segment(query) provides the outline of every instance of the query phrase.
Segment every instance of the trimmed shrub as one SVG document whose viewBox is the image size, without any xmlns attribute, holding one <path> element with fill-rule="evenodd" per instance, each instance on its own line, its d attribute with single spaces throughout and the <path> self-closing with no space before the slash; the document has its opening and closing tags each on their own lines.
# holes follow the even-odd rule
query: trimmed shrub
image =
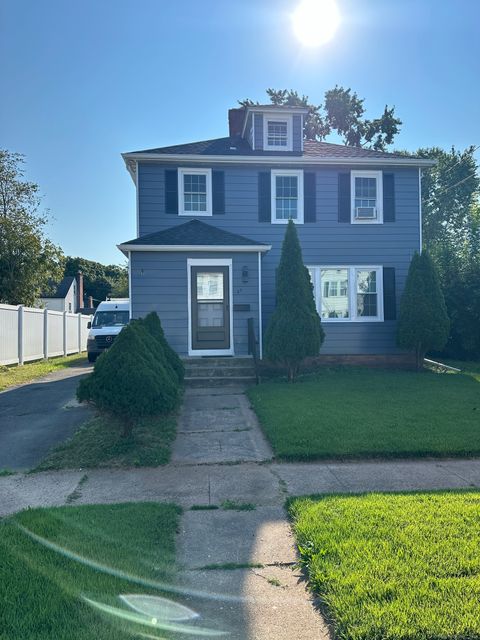
<svg viewBox="0 0 480 640">
<path fill-rule="evenodd" d="M 158 344 L 150 345 L 149 335 L 142 323 L 132 323 L 123 328 L 112 346 L 99 357 L 91 375 L 81 380 L 77 392 L 78 401 L 91 401 L 101 410 L 119 419 L 124 427 L 123 436 L 130 436 L 136 420 L 143 417 L 172 411 L 178 404 L 180 391 L 176 376 L 164 366 L 162 350 Z"/>
<path fill-rule="evenodd" d="M 436 268 L 426 251 L 421 254 L 415 253 L 410 265 L 404 291 L 401 300 L 397 332 L 397 343 L 399 347 L 415 351 L 417 370 L 421 370 L 426 351 L 434 350 L 439 351 L 443 349 L 448 339 L 450 324 L 446 308 L 445 302 Z"/>
<path fill-rule="evenodd" d="M 166 340 L 160 319 L 156 312 L 150 312 L 143 320 L 145 327 L 152 337 L 157 340 L 165 353 L 166 359 L 170 366 L 174 371 L 180 384 L 182 384 L 184 379 L 185 371 L 183 363 L 179 356 L 172 348 Z"/>
<path fill-rule="evenodd" d="M 307 356 L 317 356 L 324 339 L 324 333 L 319 316 L 316 310 L 311 281 L 309 273 L 303 263 L 302 255 L 295 225 L 291 219 L 287 226 L 280 261 L 276 275 L 276 308 L 270 319 L 265 336 L 265 353 L 268 359 L 281 364 L 287 368 L 289 381 L 294 381 L 302 362 Z"/>
</svg>

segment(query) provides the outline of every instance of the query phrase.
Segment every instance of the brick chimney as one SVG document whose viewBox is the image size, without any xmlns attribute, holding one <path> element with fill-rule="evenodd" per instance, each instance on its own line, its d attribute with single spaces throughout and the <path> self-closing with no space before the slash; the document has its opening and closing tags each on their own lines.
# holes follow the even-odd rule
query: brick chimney
<svg viewBox="0 0 480 640">
<path fill-rule="evenodd" d="M 79 270 L 77 274 L 77 309 L 83 308 L 84 304 L 84 300 L 83 279 L 83 275 L 82 271 Z"/>
<path fill-rule="evenodd" d="M 229 129 L 229 135 L 232 137 L 241 135 L 242 131 L 245 114 L 245 108 L 243 107 L 237 108 L 229 109 L 228 113 Z"/>
</svg>

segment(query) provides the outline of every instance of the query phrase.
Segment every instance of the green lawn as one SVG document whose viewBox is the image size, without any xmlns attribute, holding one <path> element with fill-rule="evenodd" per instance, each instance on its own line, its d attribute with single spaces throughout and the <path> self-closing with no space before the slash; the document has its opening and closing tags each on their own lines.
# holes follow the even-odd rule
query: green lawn
<svg viewBox="0 0 480 640">
<path fill-rule="evenodd" d="M 102 416 L 97 416 L 88 422 L 76 432 L 70 440 L 53 449 L 34 471 L 56 470 L 66 468 L 124 467 L 139 466 L 156 466 L 168 463 L 170 456 L 170 449 L 176 433 L 176 416 L 170 415 L 155 417 L 143 418 L 137 422 L 131 439 L 126 439 L 121 436 L 122 428 L 116 420 Z"/>
<path fill-rule="evenodd" d="M 165 595 L 151 583 L 171 583 L 175 570 L 175 534 L 179 519 L 179 509 L 173 505 L 140 503 L 29 510 L 0 523 L 0 639 L 5 640 L 120 640 L 139 636 L 143 632 L 154 638 L 165 638 L 165 632 L 145 623 L 152 618 L 141 615 L 143 624 L 125 620 L 118 615 L 102 613 L 85 601 L 85 596 L 94 602 L 109 605 L 135 614 L 117 597 L 122 594 L 142 594 Z M 18 525 L 58 547 L 49 549 L 41 540 L 30 537 Z M 114 574 L 115 570 L 137 578 L 133 581 Z M 96 567 L 89 566 L 87 562 L 97 563 Z"/>
<path fill-rule="evenodd" d="M 300 379 L 297 383 L 269 382 L 249 389 L 249 397 L 277 457 L 286 460 L 309 460 L 327 458 L 429 456 L 467 456 L 480 454 L 480 381 L 467 374 L 438 374 L 426 371 L 422 373 L 386 370 L 341 368 L 326 370 L 317 375 Z"/>
<path fill-rule="evenodd" d="M 47 360 L 38 361 L 20 366 L 16 365 L 10 366 L 0 366 L 0 391 L 4 390 L 10 387 L 29 382 L 37 378 L 42 377 L 51 372 L 73 365 L 80 364 L 86 361 L 86 353 L 81 353 L 63 357 L 59 357 Z"/>
<path fill-rule="evenodd" d="M 299 548 L 314 592 L 320 597 L 322 608 L 333 623 L 337 638 L 348 640 L 472 640 L 480 637 L 480 492 L 434 492 L 417 494 L 374 494 L 358 496 L 327 496 L 315 499 L 303 498 L 290 501 L 289 507 Z"/>
</svg>

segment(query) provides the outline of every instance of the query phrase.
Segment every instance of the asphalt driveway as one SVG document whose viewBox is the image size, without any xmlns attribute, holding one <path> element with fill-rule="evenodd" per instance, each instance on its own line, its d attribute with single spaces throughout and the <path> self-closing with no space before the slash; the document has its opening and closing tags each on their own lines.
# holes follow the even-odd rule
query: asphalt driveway
<svg viewBox="0 0 480 640">
<path fill-rule="evenodd" d="M 57 371 L 25 385 L 0 393 L 0 468 L 19 471 L 30 469 L 38 464 L 51 448 L 70 437 L 91 414 L 91 408 L 77 404 L 75 393 L 80 377 L 91 371 L 92 367 L 86 364 L 82 364 Z"/>
</svg>

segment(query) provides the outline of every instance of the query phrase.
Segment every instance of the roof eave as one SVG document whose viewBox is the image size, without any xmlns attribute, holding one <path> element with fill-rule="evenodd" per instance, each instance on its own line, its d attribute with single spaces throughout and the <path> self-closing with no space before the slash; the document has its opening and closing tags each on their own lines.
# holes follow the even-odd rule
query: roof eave
<svg viewBox="0 0 480 640">
<path fill-rule="evenodd" d="M 247 252 L 262 253 L 268 252 L 272 248 L 271 245 L 154 245 L 132 244 L 120 244 L 116 246 L 126 257 L 131 251 L 168 252 L 206 252 L 230 252 L 243 253 Z"/>
<path fill-rule="evenodd" d="M 129 163 L 136 161 L 191 162 L 211 164 L 237 164 L 241 163 L 252 164 L 274 164 L 283 165 L 287 164 L 310 165 L 314 164 L 323 165 L 368 165 L 409 166 L 425 168 L 429 168 L 438 164 L 435 160 L 419 158 L 399 157 L 392 158 L 360 157 L 346 157 L 328 158 L 320 156 L 278 156 L 264 155 L 260 156 L 252 155 L 245 156 L 219 155 L 181 154 L 136 153 L 122 153 L 123 158 L 132 177 L 135 182 Z"/>
</svg>

